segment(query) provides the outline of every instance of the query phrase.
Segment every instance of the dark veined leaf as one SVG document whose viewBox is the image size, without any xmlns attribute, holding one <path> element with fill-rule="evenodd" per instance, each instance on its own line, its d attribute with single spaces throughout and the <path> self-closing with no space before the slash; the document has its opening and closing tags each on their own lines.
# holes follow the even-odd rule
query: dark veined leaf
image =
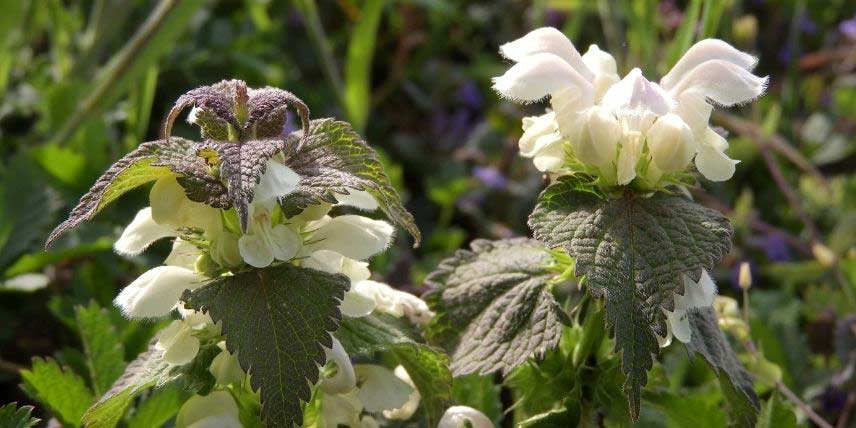
<svg viewBox="0 0 856 428">
<path fill-rule="evenodd" d="M 163 386 L 176 378 L 173 368 L 162 359 L 162 351 L 155 348 L 155 341 L 153 341 L 147 350 L 141 354 L 127 366 L 124 373 L 100 399 L 85 412 L 82 419 L 83 428 L 113 428 L 123 416 L 127 408 L 138 395 L 143 391 L 150 388 Z"/>
<path fill-rule="evenodd" d="M 298 214 L 307 206 L 323 202 L 336 203 L 335 194 L 349 194 L 351 190 L 364 190 L 373 196 L 382 210 L 393 222 L 407 230 L 413 237 L 417 246 L 422 238 L 412 216 L 403 206 L 399 196 L 391 184 L 377 155 L 347 123 L 330 119 L 312 120 L 309 126 L 308 135 L 300 132 L 293 133 L 286 139 L 284 151 L 286 165 L 300 175 L 301 179 L 296 190 L 282 199 L 281 204 L 286 215 L 290 216 Z"/>
<path fill-rule="evenodd" d="M 67 426 L 78 427 L 84 413 L 93 401 L 93 397 L 82 378 L 71 371 L 60 367 L 55 360 L 48 359 L 34 358 L 30 369 L 21 371 L 21 376 L 23 380 L 23 388 L 29 395 L 50 409 L 54 416 Z"/>
<path fill-rule="evenodd" d="M 341 328 L 335 334 L 351 357 L 369 356 L 378 351 L 390 351 L 409 374 L 421 397 L 421 406 L 425 411 L 429 426 L 435 426 L 451 401 L 452 385 L 452 376 L 449 366 L 448 358 L 442 353 L 420 342 L 418 330 L 405 319 L 385 314 L 372 314 L 364 317 L 343 319 Z"/>
<path fill-rule="evenodd" d="M 31 415 L 34 408 L 31 406 L 25 406 L 18 408 L 15 402 L 6 405 L 0 406 L 0 427 L 5 428 L 29 428 L 35 426 L 40 420 L 32 417 Z"/>
<path fill-rule="evenodd" d="M 341 317 L 338 306 L 350 284 L 346 277 L 298 267 L 288 264 L 222 277 L 192 292 L 186 290 L 182 299 L 187 307 L 209 313 L 215 322 L 220 322 L 229 352 L 238 355 L 240 365 L 250 374 L 253 388 L 261 391 L 262 414 L 268 426 L 289 427 L 302 421 L 302 402 L 310 399 L 309 383 L 316 383 L 319 375 L 318 366 L 326 362 L 323 346 L 332 347 L 330 332 L 336 331 Z"/>
<path fill-rule="evenodd" d="M 424 283 L 432 289 L 426 296 L 426 301 L 437 315 L 429 329 L 430 338 L 451 352 L 451 367 L 456 376 L 474 373 L 487 374 L 502 370 L 504 374 L 533 357 L 539 357 L 558 344 L 561 334 L 561 309 L 548 288 L 549 282 L 556 274 L 548 268 L 554 260 L 541 243 L 531 239 L 520 238 L 508 240 L 496 241 L 477 240 L 471 243 L 471 251 L 460 250 L 452 257 L 443 261 Z"/>
<path fill-rule="evenodd" d="M 123 194 L 137 187 L 155 180 L 168 174 L 176 173 L 182 176 L 179 181 L 186 187 L 206 188 L 208 194 L 216 194 L 215 189 L 223 187 L 216 178 L 209 174 L 204 160 L 195 154 L 192 141 L 179 138 L 171 138 L 167 140 L 159 140 L 144 143 L 115 163 L 101 176 L 73 209 L 68 218 L 54 229 L 49 236 L 45 245 L 47 249 L 58 237 L 82 223 L 90 220 L 107 205 Z M 205 201 L 211 204 L 217 206 L 213 201 Z M 225 187 L 220 193 L 225 194 Z"/>
<path fill-rule="evenodd" d="M 758 415 L 758 399 L 755 393 L 752 380 L 749 375 L 739 362 L 727 339 L 719 327 L 716 314 L 712 308 L 704 308 L 689 312 L 689 320 L 692 332 L 691 342 L 687 344 L 687 348 L 701 355 L 717 374 L 723 393 L 729 408 L 729 413 L 732 421 L 736 426 L 745 427 L 753 427 Z"/>
<path fill-rule="evenodd" d="M 606 325 L 616 338 L 616 352 L 622 353 L 622 367 L 626 377 L 625 390 L 628 394 L 632 416 L 638 419 L 641 388 L 647 383 L 647 372 L 653 365 L 652 357 L 659 349 L 655 334 L 666 336 L 666 321 L 663 309 L 674 309 L 673 293 L 683 294 L 683 274 L 697 281 L 703 269 L 710 269 L 730 249 L 731 225 L 723 215 L 680 196 L 659 193 L 649 197 L 628 193 L 617 199 L 604 199 L 594 192 L 588 191 L 573 177 L 563 177 L 543 191 L 529 221 L 535 237 L 552 248 L 563 247 L 576 261 L 576 275 L 586 277 L 590 292 L 597 297 L 606 297 Z"/>
<path fill-rule="evenodd" d="M 79 306 L 75 308 L 75 313 L 77 324 L 84 350 L 92 388 L 96 396 L 103 395 L 123 373 L 125 366 L 122 342 L 113 325 L 109 314 L 93 302 L 88 307 Z"/>
</svg>

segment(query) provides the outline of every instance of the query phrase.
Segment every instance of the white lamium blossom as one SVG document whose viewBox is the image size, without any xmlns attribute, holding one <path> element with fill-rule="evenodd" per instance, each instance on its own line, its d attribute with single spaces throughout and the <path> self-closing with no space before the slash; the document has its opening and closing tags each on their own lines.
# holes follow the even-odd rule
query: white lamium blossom
<svg viewBox="0 0 856 428">
<path fill-rule="evenodd" d="M 206 278 L 192 270 L 175 266 L 160 266 L 149 270 L 123 289 L 116 298 L 114 302 L 128 318 L 155 318 L 167 316 L 176 305 L 184 290 L 193 290 L 203 285 Z"/>
<path fill-rule="evenodd" d="M 171 227 L 175 229 L 186 228 L 198 228 L 204 231 L 219 231 L 222 227 L 220 210 L 203 203 L 191 201 L 186 195 L 184 190 L 178 182 L 175 176 L 167 176 L 157 180 L 150 191 L 151 216 L 157 224 Z"/>
<path fill-rule="evenodd" d="M 341 394 L 346 393 L 356 388 L 356 377 L 354 368 L 347 353 L 344 349 L 340 341 L 332 336 L 332 344 L 331 348 L 324 348 L 327 361 L 335 363 L 335 372 L 332 376 L 322 379 L 320 385 L 321 390 L 328 394 Z"/>
<path fill-rule="evenodd" d="M 405 403 L 400 407 L 390 410 L 385 410 L 382 412 L 385 418 L 392 420 L 407 420 L 411 418 L 418 408 L 421 400 L 421 396 L 409 374 L 403 366 L 399 365 L 393 371 L 396 376 L 411 387 L 411 391 Z"/>
<path fill-rule="evenodd" d="M 243 428 L 239 416 L 239 408 L 231 394 L 226 391 L 215 391 L 205 396 L 195 395 L 183 404 L 177 415 L 175 423 L 176 428 Z"/>
<path fill-rule="evenodd" d="M 230 353 L 226 348 L 225 342 L 221 341 L 216 345 L 222 350 L 212 361 L 209 370 L 215 378 L 217 384 L 224 385 L 235 383 L 239 383 L 243 381 L 245 377 L 245 373 L 241 368 L 237 356 Z"/>
<path fill-rule="evenodd" d="M 383 411 L 399 408 L 406 404 L 413 388 L 385 367 L 371 364 L 359 364 L 354 367 L 359 387 L 358 397 L 363 404 L 365 410 L 372 413 L 379 413 Z"/>
<path fill-rule="evenodd" d="M 667 316 L 668 335 L 664 338 L 657 337 L 661 347 L 665 347 L 669 345 L 673 337 L 684 343 L 689 343 L 691 340 L 691 329 L 688 317 L 688 312 L 695 309 L 708 307 L 712 306 L 715 300 L 717 291 L 716 286 L 712 279 L 706 270 L 703 270 L 699 280 L 697 283 L 685 275 L 683 276 L 684 288 L 684 296 L 675 294 L 674 299 L 674 311 L 670 311 L 664 310 Z"/>
<path fill-rule="evenodd" d="M 565 158 L 565 144 L 570 147 L 573 157 L 584 166 L 582 171 L 599 175 L 607 185 L 625 185 L 634 180 L 640 170 L 647 172 L 643 179 L 654 186 L 664 173 L 682 172 L 694 158 L 698 171 L 710 180 L 721 181 L 732 177 L 736 162 L 726 156 L 727 142 L 708 126 L 712 104 L 728 106 L 749 102 L 764 92 L 768 80 L 751 74 L 757 59 L 720 40 L 705 39 L 692 46 L 659 83 L 648 81 L 638 68 L 632 70 L 622 79 L 618 79 L 616 64 L 612 56 L 593 45 L 582 56 L 562 33 L 552 28 L 541 28 L 499 48 L 502 55 L 516 63 L 503 75 L 494 79 L 494 88 L 502 95 L 518 102 L 534 102 L 550 96 L 552 111 L 542 116 L 523 119 L 524 134 L 520 141 L 521 155 L 533 158 L 538 170 L 555 173 L 570 172 L 580 169 Z"/>
<path fill-rule="evenodd" d="M 348 189 L 349 194 L 342 194 L 336 193 L 335 196 L 338 202 L 337 205 L 341 205 L 354 207 L 364 211 L 373 211 L 379 208 L 377 201 L 369 192 L 361 190 Z"/>
<path fill-rule="evenodd" d="M 365 260 L 388 248 L 393 238 L 395 228 L 387 222 L 356 215 L 343 215 L 331 218 L 327 216 L 311 224 L 307 228 L 314 231 L 308 238 L 307 250 L 312 251 L 327 250 L 335 252 L 353 260 Z"/>
<path fill-rule="evenodd" d="M 267 160 L 265 171 L 260 178 L 258 184 L 254 187 L 253 203 L 261 203 L 274 201 L 293 192 L 296 188 L 300 180 L 300 176 L 290 168 L 274 158 Z"/>
<path fill-rule="evenodd" d="M 269 266 L 275 259 L 283 261 L 289 260 L 297 254 L 303 241 L 297 231 L 286 225 L 275 223 L 274 214 L 277 208 L 275 201 L 270 200 L 262 203 L 254 203 L 250 205 L 250 219 L 248 232 L 240 237 L 238 241 L 238 247 L 240 254 L 246 263 L 254 267 L 262 268 Z"/>
<path fill-rule="evenodd" d="M 188 363 L 196 357 L 200 348 L 200 342 L 196 335 L 196 333 L 214 324 L 210 316 L 204 313 L 190 310 L 183 309 L 179 311 L 182 315 L 183 319 L 173 321 L 164 329 L 159 333 L 158 340 L 155 345 L 156 349 L 162 352 L 162 356 L 165 362 L 172 365 L 183 365 Z"/>
<path fill-rule="evenodd" d="M 437 428 L 493 428 L 494 426 L 490 419 L 481 412 L 473 408 L 465 406 L 452 406 L 446 410 L 439 423 Z"/>
<path fill-rule="evenodd" d="M 418 297 L 406 292 L 395 289 L 386 284 L 370 280 L 364 280 L 352 284 L 351 292 L 364 296 L 373 300 L 375 304 L 374 310 L 398 317 L 406 316 L 411 322 L 421 325 L 426 324 L 434 315 L 423 300 Z"/>
</svg>

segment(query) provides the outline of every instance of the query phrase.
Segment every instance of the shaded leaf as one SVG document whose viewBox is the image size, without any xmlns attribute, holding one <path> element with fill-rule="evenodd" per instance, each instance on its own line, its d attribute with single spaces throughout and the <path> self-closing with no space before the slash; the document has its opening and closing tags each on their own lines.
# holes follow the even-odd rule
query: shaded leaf
<svg viewBox="0 0 856 428">
<path fill-rule="evenodd" d="M 719 329 L 716 313 L 712 308 L 704 308 L 689 312 L 689 318 L 692 334 L 690 343 L 686 345 L 688 349 L 702 355 L 707 362 L 717 374 L 725 399 L 728 404 L 731 421 L 737 426 L 750 427 L 754 425 L 758 415 L 758 399 L 753 387 L 752 379 L 740 363 L 722 331 Z"/>
<path fill-rule="evenodd" d="M 94 395 L 99 396 L 106 392 L 110 387 L 122 374 L 125 368 L 124 353 L 122 342 L 113 325 L 109 313 L 93 302 L 87 307 L 79 306 L 75 308 L 75 315 L 78 329 L 82 342 Z"/>
<path fill-rule="evenodd" d="M 160 427 L 173 418 L 177 413 L 184 401 L 188 398 L 188 394 L 177 384 L 173 383 L 156 390 L 138 406 L 136 410 L 128 421 L 128 428 L 145 428 Z"/>
<path fill-rule="evenodd" d="M 641 388 L 647 383 L 647 372 L 653 365 L 652 356 L 660 350 L 654 333 L 664 337 L 667 333 L 664 309 L 674 309 L 674 293 L 683 294 L 683 275 L 698 281 L 703 269 L 710 269 L 730 249 L 731 225 L 723 215 L 680 196 L 659 193 L 649 197 L 627 193 L 616 199 L 605 199 L 590 191 L 585 191 L 574 177 L 563 177 L 543 191 L 529 221 L 535 237 L 552 248 L 563 247 L 576 261 L 576 275 L 585 276 L 592 295 L 606 298 L 606 324 L 616 339 L 616 352 L 622 354 L 622 369 L 627 376 L 625 386 L 629 398 L 632 417 L 638 418 Z"/>
<path fill-rule="evenodd" d="M 49 408 L 54 416 L 68 426 L 80 426 L 81 417 L 93 401 L 93 397 L 82 378 L 69 370 L 61 368 L 54 360 L 38 358 L 34 358 L 30 369 L 20 371 L 24 390 L 32 397 Z"/>
<path fill-rule="evenodd" d="M 460 250 L 452 257 L 443 261 L 424 281 L 431 289 L 425 300 L 437 315 L 429 329 L 432 339 L 449 351 L 452 359 L 451 367 L 456 376 L 474 373 L 487 374 L 502 370 L 504 374 L 533 357 L 539 357 L 558 344 L 561 333 L 560 314 L 561 310 L 547 286 L 549 281 L 556 274 L 548 269 L 553 260 L 541 243 L 531 239 L 520 238 L 508 240 L 496 241 L 477 240 L 471 243 L 471 250 Z"/>
<path fill-rule="evenodd" d="M 40 420 L 32 417 L 33 406 L 25 406 L 18 408 L 15 402 L 0 407 L 0 427 L 5 428 L 29 428 L 35 426 Z"/>
<path fill-rule="evenodd" d="M 405 368 L 421 396 L 420 406 L 426 413 L 428 426 L 436 426 L 451 401 L 452 385 L 452 374 L 449 368 L 448 356 L 423 344 L 398 344 L 390 346 L 399 363 Z"/>
<path fill-rule="evenodd" d="M 309 383 L 316 383 L 319 375 L 318 366 L 325 363 L 325 354 L 322 346 L 332 347 L 331 333 L 337 329 L 341 317 L 338 306 L 350 284 L 346 277 L 298 267 L 288 264 L 222 277 L 197 290 L 185 292 L 182 298 L 187 307 L 209 313 L 215 322 L 221 322 L 228 350 L 237 355 L 241 366 L 251 375 L 252 388 L 261 392 L 263 417 L 269 426 L 288 427 L 302 422 L 302 402 L 310 399 Z"/>
<path fill-rule="evenodd" d="M 388 314 L 373 313 L 367 316 L 355 318 L 346 317 L 342 319 L 340 328 L 334 334 L 351 357 L 367 357 L 379 350 L 388 350 L 389 346 L 399 344 L 417 343 L 419 339 L 419 331 L 404 318 L 398 318 Z"/>
<path fill-rule="evenodd" d="M 764 403 L 756 425 L 757 428 L 793 428 L 797 427 L 797 421 L 796 416 L 792 410 L 782 401 L 777 392 L 774 392 L 768 400 Z"/>
<path fill-rule="evenodd" d="M 417 246 L 422 238 L 412 216 L 403 206 L 399 196 L 391 184 L 377 155 L 347 123 L 329 119 L 321 119 L 310 122 L 308 137 L 301 132 L 292 133 L 286 140 L 284 150 L 285 164 L 302 177 L 295 191 L 281 199 L 281 204 L 286 215 L 291 216 L 298 214 L 308 206 L 323 202 L 336 203 L 335 194 L 349 194 L 350 190 L 364 190 L 372 195 L 390 220 L 407 230 L 413 237 Z"/>
</svg>

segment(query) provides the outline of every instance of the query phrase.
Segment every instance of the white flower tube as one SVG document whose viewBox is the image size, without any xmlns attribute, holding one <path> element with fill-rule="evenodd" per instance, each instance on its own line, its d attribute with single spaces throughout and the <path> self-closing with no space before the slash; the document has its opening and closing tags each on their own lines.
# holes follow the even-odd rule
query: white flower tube
<svg viewBox="0 0 856 428">
<path fill-rule="evenodd" d="M 318 222 L 320 226 L 308 239 L 310 244 L 306 245 L 310 251 L 329 250 L 340 254 L 348 258 L 356 260 L 365 260 L 384 250 L 390 245 L 394 232 L 393 226 L 386 222 L 355 215 L 343 215 L 329 219 L 323 219 Z"/>
<path fill-rule="evenodd" d="M 473 408 L 465 406 L 452 406 L 446 410 L 439 423 L 437 428 L 465 428 L 469 427 L 476 428 L 493 428 L 494 426 L 488 417 L 481 412 Z"/>
<path fill-rule="evenodd" d="M 156 318 L 168 315 L 175 306 L 184 290 L 193 290 L 203 285 L 205 278 L 191 270 L 174 266 L 160 266 L 147 271 L 122 290 L 114 301 L 127 317 L 135 319 L 144 318 Z"/>
<path fill-rule="evenodd" d="M 133 220 L 123 231 L 119 239 L 115 242 L 114 247 L 115 251 L 122 255 L 129 256 L 138 255 L 154 242 L 163 238 L 178 236 L 178 232 L 174 227 L 157 223 L 152 216 L 152 210 L 150 206 L 139 211 Z"/>
</svg>

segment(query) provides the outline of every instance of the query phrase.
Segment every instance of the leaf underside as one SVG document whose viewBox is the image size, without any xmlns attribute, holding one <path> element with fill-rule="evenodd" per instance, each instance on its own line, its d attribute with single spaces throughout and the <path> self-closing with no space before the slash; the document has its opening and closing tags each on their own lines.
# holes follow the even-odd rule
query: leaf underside
<svg viewBox="0 0 856 428">
<path fill-rule="evenodd" d="M 703 308 L 689 312 L 689 318 L 692 334 L 690 343 L 686 345 L 688 349 L 703 356 L 707 362 L 717 374 L 725 397 L 729 407 L 729 413 L 734 425 L 742 427 L 753 427 L 757 418 L 759 405 L 758 398 L 754 390 L 752 380 L 747 371 L 743 368 L 725 336 L 719 327 L 715 311 L 711 308 Z"/>
<path fill-rule="evenodd" d="M 654 354 L 659 350 L 655 334 L 665 337 L 667 332 L 664 310 L 674 310 L 674 293 L 683 294 L 683 274 L 697 282 L 703 269 L 710 269 L 730 250 L 731 225 L 723 215 L 680 196 L 657 193 L 650 198 L 628 193 L 618 199 L 603 199 L 593 192 L 584 191 L 574 177 L 563 177 L 543 191 L 529 221 L 535 237 L 551 248 L 563 247 L 576 261 L 576 274 L 586 277 L 590 292 L 597 297 L 606 297 L 606 325 L 616 338 L 616 352 L 622 352 L 622 368 L 626 375 L 625 390 L 628 395 L 632 416 L 638 419 L 641 388 L 647 383 L 647 371 L 652 367 Z"/>
<path fill-rule="evenodd" d="M 302 402 L 310 399 L 309 384 L 317 382 L 319 374 L 318 366 L 325 363 L 325 354 L 322 346 L 330 347 L 332 342 L 330 333 L 337 329 L 341 317 L 338 306 L 350 284 L 346 277 L 298 267 L 288 264 L 276 266 L 220 278 L 192 292 L 186 290 L 182 299 L 187 307 L 209 313 L 215 322 L 221 322 L 229 351 L 237 355 L 241 366 L 251 375 L 252 388 L 261 392 L 263 418 L 269 427 L 290 427 L 302 423 Z"/>
<path fill-rule="evenodd" d="M 185 187 L 207 188 L 206 193 L 216 193 L 215 189 L 222 186 L 208 171 L 203 159 L 195 155 L 192 141 L 174 137 L 167 140 L 159 140 L 144 143 L 112 165 L 95 183 L 71 211 L 68 218 L 54 229 L 49 236 L 45 246 L 49 247 L 58 237 L 82 223 L 90 220 L 107 205 L 125 193 L 139 186 L 154 181 L 163 176 L 174 173 L 183 176 L 179 179 Z M 226 193 L 223 187 L 222 194 Z"/>
<path fill-rule="evenodd" d="M 281 204 L 286 215 L 291 216 L 299 213 L 308 206 L 324 202 L 331 203 L 337 202 L 334 194 L 350 194 L 349 190 L 364 190 L 372 195 L 389 219 L 409 232 L 413 237 L 417 246 L 420 242 L 421 235 L 412 216 L 403 206 L 399 196 L 391 184 L 377 155 L 347 123 L 330 119 L 311 120 L 307 137 L 301 132 L 292 133 L 286 140 L 284 150 L 285 164 L 302 177 L 295 191 L 281 199 Z"/>
<path fill-rule="evenodd" d="M 437 315 L 429 329 L 431 339 L 450 351 L 452 372 L 457 376 L 473 373 L 487 374 L 500 371 L 506 374 L 532 357 L 538 357 L 557 345 L 561 335 L 560 308 L 550 291 L 544 288 L 555 274 L 546 268 L 553 260 L 541 243 L 530 239 L 518 238 L 498 241 L 477 240 L 471 243 L 471 250 L 460 250 L 452 257 L 443 261 L 426 279 L 426 285 L 432 289 L 426 296 L 426 301 Z"/>
</svg>

